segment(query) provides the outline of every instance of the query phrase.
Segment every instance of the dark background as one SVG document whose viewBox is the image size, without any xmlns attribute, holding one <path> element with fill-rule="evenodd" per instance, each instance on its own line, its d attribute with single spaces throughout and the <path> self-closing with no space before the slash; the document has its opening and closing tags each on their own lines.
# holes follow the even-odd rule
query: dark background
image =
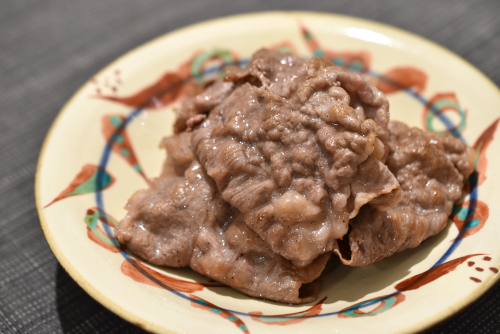
<svg viewBox="0 0 500 334">
<path fill-rule="evenodd" d="M 217 17 L 240 13 L 270 10 L 308 10 L 346 14 L 379 21 L 399 27 L 423 36 L 452 50 L 483 71 L 496 85 L 500 85 L 500 0 L 421 1 L 403 1 L 343 0 L 339 1 L 205 0 L 194 1 L 130 0 L 87 0 L 79 1 L 1 0 L 0 5 L 0 333 L 142 333 L 144 332 L 111 313 L 87 295 L 68 275 L 58 263 L 48 246 L 39 225 L 33 195 L 34 177 L 39 150 L 50 125 L 65 101 L 96 72 L 125 52 L 155 37 L 189 24 Z M 425 333 L 500 333 L 500 285 L 497 284 L 479 300 L 460 313 Z"/>
</svg>

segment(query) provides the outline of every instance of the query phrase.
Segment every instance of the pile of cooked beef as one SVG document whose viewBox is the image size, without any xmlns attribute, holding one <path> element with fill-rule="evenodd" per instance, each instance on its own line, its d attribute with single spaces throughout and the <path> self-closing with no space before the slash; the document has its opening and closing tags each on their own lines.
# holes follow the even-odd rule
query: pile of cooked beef
<svg viewBox="0 0 500 334">
<path fill-rule="evenodd" d="M 443 230 L 454 204 L 461 196 L 464 183 L 474 169 L 474 151 L 458 139 L 424 131 L 396 122 L 389 122 L 389 106 L 386 97 L 361 74 L 347 71 L 321 58 L 304 59 L 287 54 L 262 49 L 254 55 L 246 68 L 228 67 L 225 77 L 210 84 L 198 95 L 187 96 L 176 112 L 175 134 L 163 140 L 162 145 L 168 152 L 162 175 L 153 181 L 149 189 L 137 191 L 127 203 L 128 215 L 118 224 L 117 237 L 131 252 L 155 265 L 174 267 L 190 267 L 201 274 L 235 288 L 250 296 L 295 304 L 316 300 L 320 287 L 317 280 L 332 253 L 337 254 L 345 265 L 366 266 L 407 248 L 417 247 L 423 240 Z"/>
</svg>

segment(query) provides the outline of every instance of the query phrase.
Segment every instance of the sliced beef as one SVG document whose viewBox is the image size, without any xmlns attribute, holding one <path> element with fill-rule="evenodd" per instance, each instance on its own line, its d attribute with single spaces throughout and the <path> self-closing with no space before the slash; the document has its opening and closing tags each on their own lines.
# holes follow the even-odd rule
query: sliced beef
<svg viewBox="0 0 500 334">
<path fill-rule="evenodd" d="M 388 103 L 385 97 L 359 74 L 345 71 L 320 58 L 314 58 L 307 61 L 289 54 L 261 50 L 255 54 L 246 69 L 228 68 L 225 80 L 234 83 L 234 90 L 212 109 L 208 117 L 193 132 L 193 148 L 199 160 L 216 183 L 224 199 L 243 213 L 245 223 L 271 246 L 272 250 L 290 260 L 298 267 L 306 266 L 319 256 L 332 250 L 336 241 L 347 233 L 349 219 L 355 217 L 360 207 L 368 203 L 380 210 L 386 210 L 395 205 L 400 197 L 400 188 L 397 180 L 382 161 L 385 157 L 385 144 L 388 139 Z"/>
<path fill-rule="evenodd" d="M 365 206 L 351 222 L 352 229 L 348 236 L 348 240 L 339 241 L 335 249 L 343 263 L 353 266 L 363 266 L 371 264 L 402 250 L 418 246 L 425 239 L 440 232 L 445 226 L 451 213 L 454 202 L 460 198 L 465 181 L 473 171 L 475 155 L 473 150 L 464 143 L 449 135 L 445 136 L 408 127 L 400 122 L 390 122 L 389 152 L 387 163 L 401 185 L 402 198 L 398 205 L 384 212 Z"/>
<path fill-rule="evenodd" d="M 324 254 L 304 268 L 296 268 L 290 261 L 275 253 L 271 249 L 259 236 L 246 225 L 241 214 L 236 209 L 234 214 L 224 225 L 205 226 L 199 230 L 190 264 L 192 269 L 206 276 L 235 288 L 250 296 L 269 299 L 280 302 L 296 304 L 312 302 L 316 299 L 320 289 L 320 283 L 316 280 L 322 272 L 331 253 Z"/>
<path fill-rule="evenodd" d="M 162 144 L 168 148 L 169 154 L 162 177 L 154 180 L 148 189 L 137 191 L 127 203 L 128 214 L 119 224 L 116 234 L 119 241 L 133 253 L 141 258 L 159 266 L 182 267 L 189 266 L 199 273 L 235 288 L 253 297 L 265 298 L 286 303 L 307 303 L 316 299 L 320 286 L 315 280 L 321 274 L 330 255 L 326 253 L 304 268 L 298 269 L 288 260 L 277 254 L 253 231 L 244 222 L 241 213 L 223 200 L 213 181 L 189 151 L 189 131 L 165 139 Z"/>
<path fill-rule="evenodd" d="M 388 103 L 385 97 L 361 75 L 339 68 L 322 58 L 302 59 L 289 54 L 261 50 L 255 54 L 246 68 L 229 67 L 224 81 L 192 86 L 181 107 L 176 110 L 175 135 L 165 138 L 160 145 L 169 152 L 161 176 L 153 181 L 148 189 L 136 192 L 127 204 L 128 215 L 119 223 L 116 234 L 119 241 L 133 253 L 155 265 L 175 267 L 189 266 L 199 273 L 235 288 L 251 296 L 294 304 L 312 302 L 317 296 L 320 286 L 317 280 L 333 250 L 346 265 L 362 266 L 374 263 L 399 251 L 419 245 L 423 240 L 443 230 L 455 202 L 461 197 L 463 184 L 474 168 L 474 151 L 456 138 L 421 131 L 396 122 L 389 123 Z"/>
<path fill-rule="evenodd" d="M 180 106 L 173 109 L 176 115 L 176 121 L 174 125 L 174 133 L 180 133 L 191 127 L 188 121 L 195 119 L 201 115 L 208 112 L 230 94 L 234 87 L 233 82 L 225 82 L 218 80 L 204 83 L 205 84 L 195 83 L 191 84 Z"/>
<path fill-rule="evenodd" d="M 127 205 L 128 214 L 120 223 L 116 233 L 118 240 L 136 255 L 156 265 L 163 266 L 180 267 L 189 266 L 198 233 L 201 226 L 212 226 L 218 222 L 227 220 L 231 208 L 221 197 L 199 163 L 193 161 L 185 172 L 185 176 L 166 176 L 155 179 L 148 189 L 138 191 L 132 196 Z"/>
<path fill-rule="evenodd" d="M 172 176 L 183 176 L 186 170 L 195 158 L 191 146 L 191 132 L 182 132 L 178 134 L 166 137 L 161 141 L 160 148 L 165 148 L 168 152 L 161 177 Z"/>
</svg>

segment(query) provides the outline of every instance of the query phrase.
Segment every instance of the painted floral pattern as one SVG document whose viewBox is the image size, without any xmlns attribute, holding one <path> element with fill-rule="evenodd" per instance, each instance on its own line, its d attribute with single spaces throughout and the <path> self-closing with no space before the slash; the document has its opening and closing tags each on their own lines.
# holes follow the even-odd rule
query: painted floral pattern
<svg viewBox="0 0 500 334">
<path fill-rule="evenodd" d="M 124 127 L 126 117 L 121 115 L 104 115 L 102 118 L 102 132 L 106 141 L 109 141 L 113 137 L 112 151 L 125 160 L 128 164 L 148 182 L 148 180 L 140 164 L 132 146 L 132 144 L 127 132 Z"/>
<path fill-rule="evenodd" d="M 115 178 L 101 167 L 91 164 L 85 164 L 81 169 L 81 170 L 64 190 L 51 202 L 47 204 L 44 208 L 46 208 L 63 199 L 73 196 L 92 193 L 104 190 L 109 187 L 115 182 Z M 99 175 L 100 182 L 96 182 Z"/>
</svg>

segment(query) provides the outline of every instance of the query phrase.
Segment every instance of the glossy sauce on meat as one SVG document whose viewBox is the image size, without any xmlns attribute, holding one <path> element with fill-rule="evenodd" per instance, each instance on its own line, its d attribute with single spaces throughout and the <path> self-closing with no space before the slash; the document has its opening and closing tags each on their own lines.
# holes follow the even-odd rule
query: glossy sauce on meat
<svg viewBox="0 0 500 334">
<path fill-rule="evenodd" d="M 332 250 L 336 239 L 342 238 L 347 232 L 349 219 L 353 218 L 364 204 L 368 203 L 381 210 L 386 210 L 398 203 L 400 190 L 398 182 L 382 161 L 385 151 L 383 142 L 387 140 L 388 104 L 385 96 L 360 75 L 343 70 L 319 58 L 306 60 L 287 54 L 262 50 L 255 54 L 246 69 L 228 68 L 225 80 L 233 82 L 234 90 L 210 112 L 207 118 L 194 130 L 192 144 L 194 151 L 210 177 L 214 179 L 224 199 L 243 213 L 246 224 L 271 246 L 273 250 L 300 267 L 307 265 L 320 255 Z"/>
<path fill-rule="evenodd" d="M 340 256 L 343 263 L 354 266 L 364 266 L 374 263 L 405 249 L 416 247 L 425 239 L 440 232 L 445 226 L 452 211 L 453 205 L 461 196 L 464 183 L 474 169 L 475 151 L 464 143 L 450 135 L 445 136 L 408 127 L 400 122 L 390 122 L 389 152 L 387 164 L 392 173 L 396 176 L 402 190 L 402 198 L 397 206 L 383 212 L 365 206 L 351 222 L 352 229 L 345 241 L 339 241 L 334 251 Z"/>
<path fill-rule="evenodd" d="M 317 297 L 320 287 L 317 280 L 333 251 L 347 265 L 362 266 L 374 263 L 405 249 L 415 247 L 444 228 L 454 204 L 461 196 L 464 182 L 474 169 L 474 151 L 455 138 L 408 128 L 405 124 L 389 121 L 389 106 L 386 97 L 360 74 L 346 71 L 321 58 L 304 59 L 288 54 L 260 49 L 245 68 L 229 67 L 225 79 L 192 87 L 182 104 L 176 110 L 175 134 L 164 139 L 160 145 L 169 152 L 162 173 L 147 189 L 136 192 L 127 203 L 127 216 L 120 222 L 116 232 L 118 240 L 131 252 L 155 265 L 175 267 L 189 266 L 201 274 L 240 290 L 250 296 L 295 304 L 312 302 Z"/>
<path fill-rule="evenodd" d="M 330 254 L 324 254 L 304 268 L 295 268 L 290 261 L 275 253 L 271 249 L 261 238 L 244 223 L 242 215 L 233 207 L 223 201 L 214 183 L 189 150 L 189 131 L 163 139 L 163 143 L 170 151 L 161 177 L 154 180 L 149 189 L 137 191 L 127 203 L 128 214 L 120 223 L 117 232 L 117 239 L 133 253 L 155 265 L 175 267 L 189 266 L 194 270 L 206 276 L 233 287 L 251 296 L 270 299 L 286 303 L 308 303 L 316 299 L 320 286 L 316 280 L 323 270 Z"/>
</svg>

